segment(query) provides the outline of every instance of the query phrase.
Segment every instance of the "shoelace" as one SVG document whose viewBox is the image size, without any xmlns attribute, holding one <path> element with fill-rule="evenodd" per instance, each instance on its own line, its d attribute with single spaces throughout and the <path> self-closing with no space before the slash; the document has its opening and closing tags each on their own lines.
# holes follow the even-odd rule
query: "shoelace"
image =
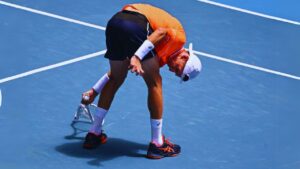
<svg viewBox="0 0 300 169">
<path fill-rule="evenodd" d="M 174 152 L 174 149 L 168 145 L 167 147 L 163 148 L 158 148 L 161 150 L 165 152 Z"/>
<path fill-rule="evenodd" d="M 164 140 L 167 145 L 173 147 L 174 147 L 174 144 L 169 141 L 169 139 L 166 139 Z"/>
</svg>

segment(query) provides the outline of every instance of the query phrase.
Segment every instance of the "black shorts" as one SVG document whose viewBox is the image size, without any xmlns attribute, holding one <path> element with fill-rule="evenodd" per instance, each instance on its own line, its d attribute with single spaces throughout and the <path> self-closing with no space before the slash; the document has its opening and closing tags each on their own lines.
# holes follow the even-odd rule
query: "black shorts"
<svg viewBox="0 0 300 169">
<path fill-rule="evenodd" d="M 143 43 L 147 38 L 153 31 L 151 28 L 147 19 L 144 15 L 135 12 L 127 11 L 121 11 L 114 15 L 109 21 L 107 25 L 105 33 L 106 33 L 106 41 L 107 51 L 104 57 L 110 60 L 120 60 L 120 61 L 131 58 L 137 50 Z M 147 54 L 143 60 L 154 56 L 154 53 L 152 51 Z"/>
</svg>

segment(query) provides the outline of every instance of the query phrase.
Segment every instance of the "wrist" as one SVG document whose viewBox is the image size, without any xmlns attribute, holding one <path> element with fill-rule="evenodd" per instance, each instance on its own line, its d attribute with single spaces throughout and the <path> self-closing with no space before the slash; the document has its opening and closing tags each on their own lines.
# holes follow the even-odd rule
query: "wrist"
<svg viewBox="0 0 300 169">
<path fill-rule="evenodd" d="M 136 55 L 133 56 L 133 57 L 138 60 L 141 61 L 141 59 Z"/>
<path fill-rule="evenodd" d="M 90 89 L 92 90 L 92 94 L 94 97 L 98 95 L 99 94 L 94 88 Z"/>
</svg>

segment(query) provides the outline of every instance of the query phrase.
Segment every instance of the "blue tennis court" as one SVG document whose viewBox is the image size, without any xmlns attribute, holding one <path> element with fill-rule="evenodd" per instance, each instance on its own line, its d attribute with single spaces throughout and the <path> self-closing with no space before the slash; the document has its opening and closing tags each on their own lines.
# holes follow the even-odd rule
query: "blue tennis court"
<svg viewBox="0 0 300 169">
<path fill-rule="evenodd" d="M 0 143 L 0 169 L 11 169 L 70 168 L 75 169 L 92 168 L 123 169 L 136 168 L 151 169 L 162 168 L 185 169 L 299 169 L 300 165 L 300 52 L 300 13 L 297 7 L 300 3 L 296 0 L 280 1 L 263 1 L 255 0 L 247 2 L 240 0 L 179 0 L 172 2 L 165 0 L 144 0 L 143 2 L 165 9 L 181 21 L 186 31 L 188 43 L 192 42 L 196 53 L 203 63 L 203 70 L 197 79 L 180 85 L 178 78 L 168 71 L 167 66 L 162 68 L 164 100 L 164 133 L 182 147 L 182 152 L 178 157 L 159 160 L 150 160 L 145 157 L 150 137 L 149 113 L 147 107 L 147 88 L 142 78 L 129 73 L 125 83 L 119 90 L 105 121 L 104 129 L 109 137 L 108 142 L 95 150 L 84 150 L 82 144 L 89 124 L 84 123 L 71 126 L 72 119 L 81 98 L 81 93 L 89 89 L 109 68 L 108 60 L 103 57 L 105 50 L 105 27 L 108 20 L 126 4 L 140 2 L 135 0 L 118 1 L 114 0 L 67 0 L 63 1 L 53 0 L 49 1 L 27 0 L 0 0 Z"/>
</svg>

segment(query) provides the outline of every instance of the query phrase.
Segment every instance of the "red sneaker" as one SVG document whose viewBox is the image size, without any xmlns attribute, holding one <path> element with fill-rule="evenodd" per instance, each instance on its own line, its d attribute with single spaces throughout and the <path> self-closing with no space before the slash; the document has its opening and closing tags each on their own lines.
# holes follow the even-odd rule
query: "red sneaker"
<svg viewBox="0 0 300 169">
<path fill-rule="evenodd" d="M 93 133 L 88 133 L 85 138 L 85 140 L 83 146 L 86 149 L 93 149 L 97 147 L 102 144 L 105 144 L 107 141 L 107 136 L 106 134 L 102 132 L 100 135 L 97 135 Z"/>
<path fill-rule="evenodd" d="M 178 155 L 181 151 L 181 147 L 178 145 L 172 143 L 168 140 L 163 137 L 164 142 L 161 146 L 157 146 L 153 143 L 150 143 L 147 154 L 147 158 L 154 159 L 160 159 L 166 157 L 173 157 Z"/>
</svg>

